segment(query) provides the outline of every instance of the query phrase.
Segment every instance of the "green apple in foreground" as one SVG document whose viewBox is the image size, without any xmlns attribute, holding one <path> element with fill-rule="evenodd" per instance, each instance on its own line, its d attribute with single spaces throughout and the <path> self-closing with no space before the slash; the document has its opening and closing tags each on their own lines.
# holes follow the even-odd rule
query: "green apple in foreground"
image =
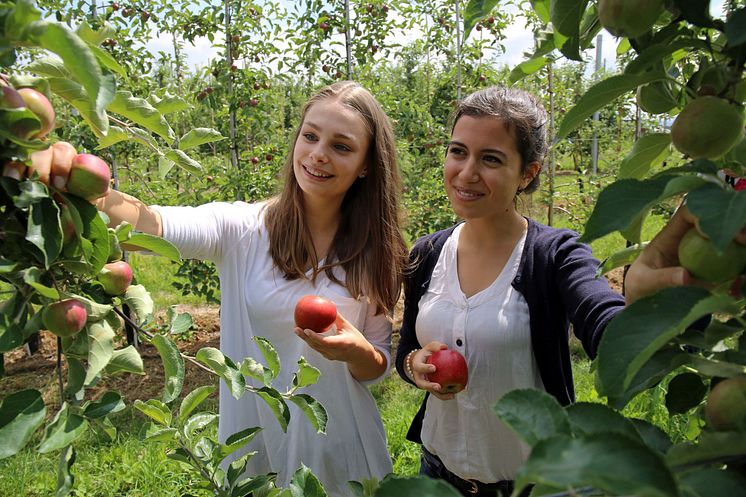
<svg viewBox="0 0 746 497">
<path fill-rule="evenodd" d="M 710 427 L 718 431 L 735 431 L 746 430 L 746 376 L 727 378 L 717 383 L 710 393 L 705 408 L 705 418 Z"/>
<path fill-rule="evenodd" d="M 680 242 L 678 252 L 679 262 L 695 278 L 712 283 L 721 283 L 732 280 L 746 269 L 746 247 L 732 240 L 721 253 L 717 251 L 711 240 L 705 237 L 695 228 L 691 228 L 684 236 Z"/>
</svg>

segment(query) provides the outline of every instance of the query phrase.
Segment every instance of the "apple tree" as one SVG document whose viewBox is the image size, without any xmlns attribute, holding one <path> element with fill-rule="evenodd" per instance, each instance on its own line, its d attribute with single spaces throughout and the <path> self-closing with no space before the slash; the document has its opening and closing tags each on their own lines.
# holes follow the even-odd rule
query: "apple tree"
<svg viewBox="0 0 746 497">
<path fill-rule="evenodd" d="M 157 157 L 161 174 L 167 175 L 175 165 L 191 173 L 199 173 L 202 165 L 186 151 L 223 138 L 213 129 L 197 128 L 178 138 L 165 117 L 189 106 L 183 99 L 166 94 L 152 94 L 143 99 L 117 87 L 117 77 L 123 77 L 124 69 L 102 46 L 112 32 L 106 27 L 96 30 L 84 22 L 74 31 L 59 23 L 42 20 L 42 14 L 30 0 L 0 2 L 0 170 L 0 354 L 16 350 L 32 335 L 44 329 L 56 335 L 58 398 L 46 401 L 36 389 L 25 389 L 6 396 L 0 403 L 0 459 L 15 456 L 35 439 L 39 453 L 59 453 L 56 496 L 69 495 L 74 485 L 75 443 L 90 430 L 113 439 L 117 432 L 109 417 L 125 408 L 123 397 L 112 389 L 93 393 L 106 377 L 119 374 L 144 374 L 144 364 L 137 348 L 119 345 L 125 320 L 160 353 L 166 378 L 161 398 L 135 402 L 135 407 L 153 421 L 147 438 L 168 441 L 170 458 L 191 467 L 203 485 L 217 495 L 244 496 L 260 489 L 272 490 L 274 475 L 245 475 L 250 453 L 223 467 L 224 459 L 249 443 L 261 427 L 245 430 L 220 443 L 205 435 L 204 428 L 215 422 L 218 416 L 198 410 L 214 386 L 199 387 L 181 399 L 185 361 L 191 361 L 225 381 L 236 398 L 248 392 L 265 400 L 283 427 L 287 427 L 290 403 L 296 404 L 320 433 L 327 429 L 324 407 L 299 390 L 317 381 L 318 371 L 300 358 L 293 388 L 283 393 L 271 386 L 281 367 L 273 347 L 266 339 L 255 338 L 267 366 L 249 357 L 236 364 L 216 349 L 203 348 L 193 358 L 180 352 L 168 331 L 177 331 L 186 320 L 174 315 L 165 334 L 153 321 L 154 305 L 148 291 L 132 279 L 132 270 L 122 258 L 122 246 L 142 248 L 178 262 L 180 253 L 165 240 L 135 231 L 126 223 L 107 229 L 107 218 L 91 204 L 108 190 L 111 173 L 105 162 L 96 155 L 76 152 L 67 142 L 55 142 L 55 128 L 70 124 L 57 119 L 61 107 L 71 106 L 97 139 L 99 150 L 127 140 L 138 144 Z M 50 146 L 75 156 L 66 186 L 56 177 L 68 173 L 59 169 L 43 170 L 30 160 L 33 153 L 50 153 Z M 297 478 L 314 478 L 301 467 Z M 50 101 L 65 101 L 55 108 Z M 125 304 L 132 313 L 121 311 Z"/>
<path fill-rule="evenodd" d="M 650 0 L 630 1 L 613 0 L 585 1 L 544 0 L 531 2 L 535 11 L 552 29 L 544 34 L 533 55 L 515 70 L 527 76 L 549 63 L 556 54 L 578 61 L 602 28 L 619 38 L 618 53 L 626 53 L 621 71 L 591 86 L 561 120 L 555 142 L 559 143 L 597 111 L 623 95 L 635 95 L 646 112 L 675 114 L 672 125 L 662 132 L 642 134 L 618 166 L 617 179 L 601 192 L 581 238 L 589 242 L 618 230 L 633 245 L 606 261 L 600 271 L 630 263 L 644 245 L 640 231 L 648 213 L 658 204 L 682 199 L 698 221 L 694 241 L 682 241 L 677 262 L 710 284 L 666 289 L 631 304 L 608 325 L 594 363 L 597 392 L 607 400 L 605 404 L 580 403 L 564 408 L 546 394 L 530 390 L 509 392 L 495 407 L 496 414 L 534 448 L 517 475 L 517 489 L 535 483 L 531 495 L 614 495 L 677 496 L 744 495 L 746 459 L 746 373 L 745 296 L 746 252 L 732 240 L 746 224 L 746 192 L 732 190 L 722 179 L 722 170 L 739 177 L 746 173 L 744 122 L 746 43 L 746 7 L 743 2 L 730 2 L 723 18 L 711 16 L 708 2 Z M 661 384 L 667 385 L 666 406 L 671 416 L 686 413 L 695 420 L 696 429 L 687 440 L 672 440 L 659 428 L 643 420 L 628 418 L 620 412 L 637 394 Z M 669 154 L 683 157 L 683 165 L 673 168 L 660 167 Z M 497 2 L 471 1 L 475 8 L 492 8 Z"/>
</svg>

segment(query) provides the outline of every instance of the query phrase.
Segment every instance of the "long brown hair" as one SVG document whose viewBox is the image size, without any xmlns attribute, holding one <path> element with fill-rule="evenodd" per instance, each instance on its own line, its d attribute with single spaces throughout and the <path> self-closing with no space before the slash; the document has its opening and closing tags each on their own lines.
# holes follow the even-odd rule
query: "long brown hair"
<svg viewBox="0 0 746 497">
<path fill-rule="evenodd" d="M 310 98 L 303 108 L 300 123 L 295 132 L 284 167 L 284 187 L 281 193 L 268 204 L 266 215 L 266 223 L 269 234 L 270 253 L 274 263 L 287 279 L 304 279 L 308 268 L 312 268 L 312 282 L 323 270 L 332 281 L 346 287 L 355 299 L 364 295 L 376 304 L 378 312 L 391 312 L 400 294 L 401 280 L 407 252 L 400 230 L 399 200 L 401 189 L 401 180 L 397 163 L 395 138 L 390 121 L 372 94 L 355 82 L 345 81 L 327 86 Z M 366 159 L 367 176 L 355 180 L 343 199 L 339 226 L 326 257 L 326 263 L 320 268 L 306 221 L 302 192 L 294 173 L 293 162 L 295 144 L 309 109 L 318 102 L 329 99 L 337 101 L 359 114 L 369 132 L 369 147 Z M 334 266 L 341 266 L 346 274 L 345 282 L 339 281 L 333 274 Z"/>
</svg>

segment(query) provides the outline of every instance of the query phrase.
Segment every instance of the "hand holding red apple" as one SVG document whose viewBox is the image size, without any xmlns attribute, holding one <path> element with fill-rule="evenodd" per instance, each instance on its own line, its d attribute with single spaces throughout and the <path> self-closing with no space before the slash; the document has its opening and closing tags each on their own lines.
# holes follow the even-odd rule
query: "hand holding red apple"
<svg viewBox="0 0 746 497">
<path fill-rule="evenodd" d="M 427 391 L 441 400 L 450 400 L 467 385 L 468 371 L 465 359 L 459 352 L 448 348 L 446 344 L 436 341 L 432 341 L 419 350 L 413 353 L 409 359 L 414 377 L 413 379 L 417 387 Z"/>
<path fill-rule="evenodd" d="M 334 323 L 337 317 L 337 312 L 336 305 L 331 301 L 322 297 L 314 295 L 306 295 L 297 302 L 294 312 L 295 325 L 302 329 L 309 329 L 318 333 L 322 333 L 328 330 Z"/>
</svg>

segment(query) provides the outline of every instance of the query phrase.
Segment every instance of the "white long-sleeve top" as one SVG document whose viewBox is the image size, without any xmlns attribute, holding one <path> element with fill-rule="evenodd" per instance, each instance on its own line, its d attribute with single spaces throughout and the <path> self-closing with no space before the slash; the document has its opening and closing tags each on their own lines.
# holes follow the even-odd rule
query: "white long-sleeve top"
<svg viewBox="0 0 746 497">
<path fill-rule="evenodd" d="M 155 207 L 162 217 L 163 237 L 177 246 L 184 258 L 207 259 L 215 262 L 219 272 L 221 292 L 221 351 L 237 363 L 249 356 L 263 363 L 262 356 L 251 337 L 262 336 L 270 340 L 279 354 L 282 370 L 272 385 L 282 392 L 292 387 L 292 376 L 301 356 L 322 372 L 318 383 L 302 390 L 322 403 L 328 414 L 327 435 L 318 434 L 296 405 L 290 403 L 291 417 L 287 433 L 283 433 L 276 419 L 264 401 L 249 392 L 236 401 L 222 380 L 220 386 L 219 440 L 224 441 L 232 434 L 249 427 L 259 426 L 264 428 L 242 453 L 233 454 L 234 458 L 249 450 L 258 451 L 249 464 L 248 474 L 278 473 L 277 484 L 284 487 L 303 462 L 320 480 L 331 497 L 352 495 L 346 482 L 374 477 L 381 478 L 392 471 L 384 428 L 374 400 L 366 385 L 352 377 L 345 362 L 327 360 L 294 334 L 294 308 L 298 298 L 308 294 L 320 295 L 335 302 L 339 312 L 359 330 L 390 361 L 391 322 L 383 315 L 375 315 L 375 306 L 362 299 L 354 299 L 345 288 L 330 281 L 325 274 L 318 275 L 315 285 L 307 280 L 286 280 L 274 266 L 269 251 L 268 235 L 264 222 L 264 203 L 251 204 L 236 202 L 207 204 L 197 207 Z M 338 268 L 336 275 L 344 282 L 344 272 Z"/>
</svg>

